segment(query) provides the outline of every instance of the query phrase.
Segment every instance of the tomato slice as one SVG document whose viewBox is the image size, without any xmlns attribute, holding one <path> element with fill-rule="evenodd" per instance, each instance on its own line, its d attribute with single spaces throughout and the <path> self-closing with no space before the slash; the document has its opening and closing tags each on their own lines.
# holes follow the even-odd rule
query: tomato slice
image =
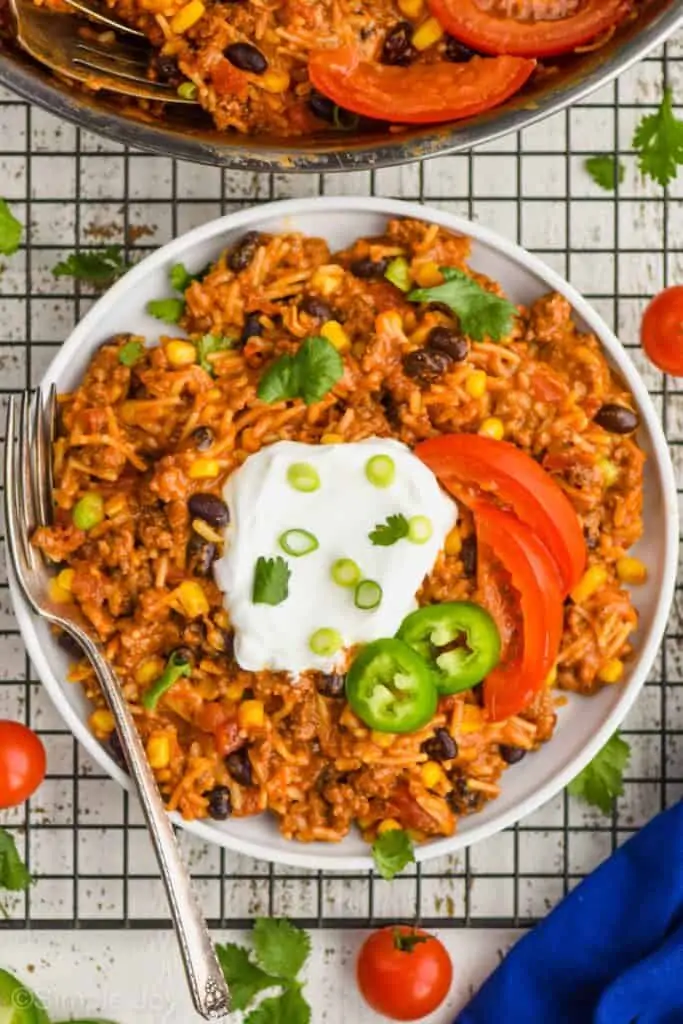
<svg viewBox="0 0 683 1024">
<path fill-rule="evenodd" d="M 661 370 L 675 376 L 683 376 L 683 286 L 679 285 L 667 288 L 654 297 L 645 310 L 641 326 L 641 343 L 648 358 Z"/>
<path fill-rule="evenodd" d="M 512 57 L 489 58 L 477 57 L 464 64 L 441 63 L 431 64 L 416 64 L 409 67 L 382 65 L 359 60 L 357 51 L 350 46 L 336 49 L 316 51 L 309 57 L 309 76 L 315 88 L 346 109 L 371 118 L 402 123 L 433 123 L 465 118 L 495 107 L 518 91 L 530 76 L 535 66 L 535 61 Z"/>
<path fill-rule="evenodd" d="M 497 508 L 488 502 L 480 501 L 473 508 L 478 542 L 483 549 L 490 549 L 510 575 L 520 603 L 521 635 L 514 638 L 516 650 L 512 658 L 502 663 L 489 674 L 484 682 L 484 703 L 493 720 L 502 720 L 523 710 L 541 689 L 558 655 L 563 627 L 563 611 L 562 596 L 556 567 L 547 549 L 531 528 L 511 513 Z M 486 562 L 480 559 L 479 566 L 480 576 L 487 573 Z M 486 588 L 482 579 L 481 590 L 486 601 Z M 490 607 L 494 619 L 498 609 Z"/>
<path fill-rule="evenodd" d="M 533 19 L 523 20 L 485 9 L 482 0 L 427 0 L 430 10 L 447 32 L 473 49 L 489 54 L 501 54 L 541 58 L 566 53 L 591 40 L 617 23 L 631 9 L 628 0 L 585 0 L 580 10 L 565 17 L 557 17 L 540 20 Z"/>
<path fill-rule="evenodd" d="M 414 451 L 431 469 L 444 487 L 470 507 L 485 491 L 502 504 L 510 506 L 520 520 L 529 525 L 548 550 L 557 564 L 565 596 L 581 578 L 587 559 L 586 545 L 579 519 L 567 496 L 549 474 L 533 459 L 511 443 L 473 434 L 452 434 L 432 438 L 418 445 Z"/>
</svg>

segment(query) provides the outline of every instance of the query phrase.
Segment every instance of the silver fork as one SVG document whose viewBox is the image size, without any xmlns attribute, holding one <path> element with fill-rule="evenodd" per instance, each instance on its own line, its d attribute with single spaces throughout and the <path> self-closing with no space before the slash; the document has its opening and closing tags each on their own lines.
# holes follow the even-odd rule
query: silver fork
<svg viewBox="0 0 683 1024">
<path fill-rule="evenodd" d="M 30 538 L 34 528 L 51 522 L 52 500 L 52 445 L 55 430 L 56 390 L 53 384 L 46 402 L 40 390 L 36 394 L 31 412 L 29 392 L 23 392 L 18 417 L 16 397 L 10 396 L 7 414 L 5 464 L 5 510 L 9 563 L 26 600 L 35 613 L 66 632 L 78 643 L 91 662 L 115 719 L 118 732 L 133 780 L 136 785 L 163 879 L 194 1005 L 203 1017 L 210 1020 L 230 1012 L 230 997 L 204 917 L 198 902 L 141 741 L 115 672 L 84 628 L 76 610 L 64 605 L 53 605 L 48 596 L 49 573 L 41 555 L 31 544 Z M 18 443 L 13 439 L 18 427 Z"/>
<path fill-rule="evenodd" d="M 109 29 L 132 38 L 128 41 L 117 40 L 109 42 L 84 37 L 80 31 L 84 23 L 75 18 L 38 6 L 31 0 L 9 0 L 9 7 L 14 19 L 17 41 L 32 57 L 61 75 L 81 81 L 93 88 L 102 88 L 143 99 L 186 104 L 196 104 L 196 100 L 179 96 L 175 88 L 167 84 L 152 81 L 146 76 L 152 47 L 144 44 L 144 34 L 102 12 L 85 0 L 66 0 L 72 8 Z"/>
</svg>

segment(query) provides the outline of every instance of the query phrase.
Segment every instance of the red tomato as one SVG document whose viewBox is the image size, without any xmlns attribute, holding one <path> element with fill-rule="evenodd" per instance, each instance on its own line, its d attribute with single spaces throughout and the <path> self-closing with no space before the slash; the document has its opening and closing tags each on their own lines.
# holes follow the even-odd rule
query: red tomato
<svg viewBox="0 0 683 1024">
<path fill-rule="evenodd" d="M 521 637 L 514 637 L 518 649 L 512 658 L 504 660 L 484 681 L 484 703 L 493 720 L 502 720 L 523 710 L 542 687 L 559 651 L 563 625 L 563 602 L 556 566 L 547 549 L 531 528 L 511 514 L 483 501 L 476 504 L 473 509 L 478 542 L 482 550 L 491 550 L 509 573 L 520 603 Z M 489 572 L 484 560 L 480 559 L 478 572 L 483 576 Z M 491 614 L 496 616 L 497 607 L 490 607 Z"/>
<path fill-rule="evenodd" d="M 562 17 L 556 2 L 550 4 L 548 19 L 519 19 L 493 9 L 485 10 L 480 0 L 428 0 L 429 9 L 449 34 L 476 50 L 490 54 L 505 54 L 523 57 L 545 57 L 568 52 L 591 40 L 617 23 L 632 8 L 628 0 L 586 0 L 578 12 Z"/>
<path fill-rule="evenodd" d="M 518 518 L 529 525 L 548 550 L 557 564 L 565 597 L 581 577 L 586 565 L 586 544 L 577 514 L 561 488 L 537 462 L 510 443 L 478 435 L 454 434 L 432 438 L 418 445 L 414 451 L 431 469 L 444 487 L 470 507 L 481 497 L 481 490 L 493 496 L 502 504 L 510 506 Z"/>
<path fill-rule="evenodd" d="M 206 732 L 216 732 L 225 722 L 227 718 L 227 713 L 218 701 L 203 703 L 195 717 L 195 723 L 198 728 Z"/>
<path fill-rule="evenodd" d="M 649 359 L 660 369 L 675 376 L 683 376 L 683 286 L 674 286 L 666 289 L 655 296 L 646 309 L 641 323 L 641 343 Z"/>
<path fill-rule="evenodd" d="M 218 96 L 233 95 L 239 99 L 244 99 L 247 94 L 248 80 L 246 75 L 228 60 L 224 58 L 211 70 L 211 78 L 213 86 Z"/>
<path fill-rule="evenodd" d="M 240 735 L 240 730 L 236 720 L 233 719 L 226 722 L 218 727 L 215 733 L 215 743 L 217 752 L 221 757 L 225 757 L 229 754 L 240 748 L 244 744 L 244 740 Z"/>
<path fill-rule="evenodd" d="M 357 979 L 359 990 L 368 1004 L 377 1012 L 394 1020 L 405 1021 L 418 1020 L 435 1010 L 446 998 L 452 982 L 452 965 L 449 955 L 441 942 L 424 931 L 409 926 L 390 926 L 375 932 L 366 939 L 359 953 L 357 964 Z"/>
<path fill-rule="evenodd" d="M 465 118 L 497 106 L 518 91 L 530 76 L 536 62 L 513 57 L 489 58 L 475 57 L 467 63 L 459 64 L 448 63 L 418 64 L 407 67 L 391 66 L 359 61 L 357 52 L 350 46 L 333 50 L 316 51 L 309 57 L 309 76 L 316 89 L 346 109 L 367 117 L 401 123 L 433 123 Z"/>
<path fill-rule="evenodd" d="M 46 753 L 41 740 L 29 729 L 20 723 L 0 719 L 0 808 L 6 808 L 18 805 L 27 800 L 43 781 L 46 769 Z"/>
</svg>

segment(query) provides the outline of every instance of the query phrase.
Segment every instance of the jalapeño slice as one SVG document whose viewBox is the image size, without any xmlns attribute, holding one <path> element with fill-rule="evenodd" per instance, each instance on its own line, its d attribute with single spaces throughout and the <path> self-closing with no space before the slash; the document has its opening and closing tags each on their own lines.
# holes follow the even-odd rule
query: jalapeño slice
<svg viewBox="0 0 683 1024">
<path fill-rule="evenodd" d="M 431 665 L 439 692 L 443 694 L 453 694 L 477 686 L 500 660 L 500 636 L 494 620 L 484 608 L 472 602 L 450 602 L 423 607 L 407 616 L 396 635 Z"/>
<path fill-rule="evenodd" d="M 437 706 L 437 691 L 432 672 L 424 659 L 406 644 L 397 639 L 382 639 L 370 643 L 361 650 L 348 671 L 346 683 L 347 698 L 355 714 L 372 729 L 383 732 L 408 733 L 418 730 L 434 716 Z"/>
</svg>

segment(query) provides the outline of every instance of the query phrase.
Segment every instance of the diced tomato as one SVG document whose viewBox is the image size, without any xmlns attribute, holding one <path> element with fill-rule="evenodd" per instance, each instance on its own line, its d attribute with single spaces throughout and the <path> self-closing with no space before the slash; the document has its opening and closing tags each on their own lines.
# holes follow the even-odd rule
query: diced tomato
<svg viewBox="0 0 683 1024">
<path fill-rule="evenodd" d="M 541 689 L 558 655 L 563 625 L 563 603 L 556 566 L 547 549 L 531 528 L 510 512 L 499 509 L 489 502 L 482 501 L 473 506 L 479 549 L 493 551 L 509 574 L 519 598 L 521 626 L 521 637 L 514 637 L 518 652 L 511 658 L 505 658 L 484 681 L 484 703 L 493 720 L 502 720 L 523 710 Z M 486 562 L 480 559 L 478 570 L 482 584 L 487 571 Z M 498 609 L 495 605 L 488 608 L 495 619 Z M 486 601 L 486 588 L 482 585 L 480 589 Z"/>
<path fill-rule="evenodd" d="M 587 556 L 584 536 L 576 512 L 560 487 L 543 468 L 528 455 L 510 443 L 478 435 L 452 434 L 432 438 L 418 445 L 414 451 L 431 469 L 444 487 L 470 507 L 484 494 L 513 509 L 517 517 L 529 526 L 546 547 L 555 561 L 561 577 L 563 594 L 567 594 L 583 575 Z"/>
<path fill-rule="evenodd" d="M 467 63 L 459 64 L 450 63 L 416 64 L 409 67 L 384 65 L 359 60 L 358 52 L 349 46 L 333 50 L 314 51 L 309 58 L 309 76 L 314 87 L 346 109 L 371 118 L 398 123 L 434 123 L 470 117 L 498 105 L 518 91 L 534 71 L 535 61 L 513 57 L 489 58 L 476 57 Z"/>
<path fill-rule="evenodd" d="M 238 749 L 243 745 L 244 741 L 240 734 L 239 727 L 236 720 L 229 720 L 220 725 L 215 733 L 215 738 L 216 750 L 221 757 L 224 757 Z"/>
<path fill-rule="evenodd" d="M 227 713 L 219 702 L 213 701 L 203 703 L 195 718 L 195 723 L 198 728 L 206 732 L 216 732 L 223 724 L 227 718 Z"/>
<path fill-rule="evenodd" d="M 248 80 L 246 75 L 228 60 L 223 58 L 211 72 L 211 78 L 214 89 L 219 96 L 233 95 L 238 99 L 244 99 L 247 93 Z"/>
<path fill-rule="evenodd" d="M 430 10 L 447 32 L 473 49 L 488 54 L 504 54 L 538 58 L 566 53 L 595 38 L 619 22 L 631 9 L 630 0 L 586 0 L 578 11 L 563 16 L 556 1 L 552 4 L 545 19 L 538 17 L 538 5 L 535 3 L 535 17 L 525 20 L 490 9 L 485 9 L 480 0 L 427 0 Z"/>
</svg>

